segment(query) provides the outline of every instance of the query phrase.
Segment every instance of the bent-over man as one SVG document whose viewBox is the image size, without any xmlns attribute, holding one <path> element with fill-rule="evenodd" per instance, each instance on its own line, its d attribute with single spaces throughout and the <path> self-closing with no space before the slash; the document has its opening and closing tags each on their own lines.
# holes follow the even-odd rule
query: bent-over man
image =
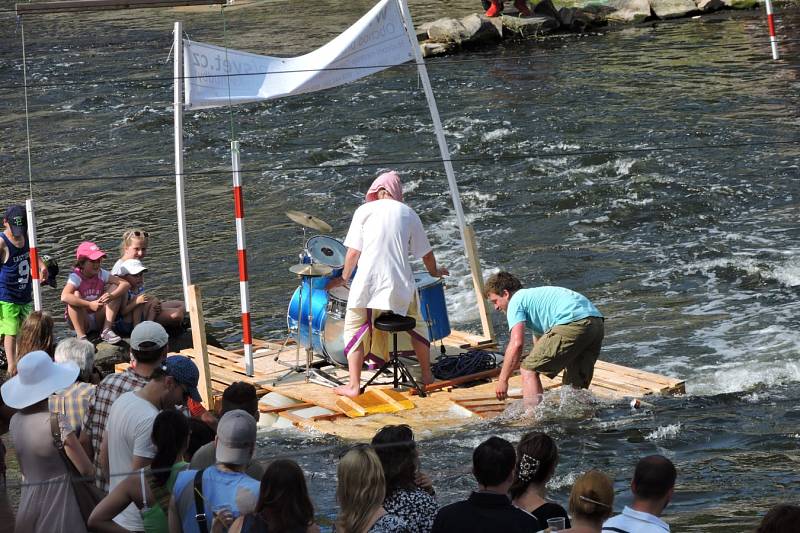
<svg viewBox="0 0 800 533">
<path fill-rule="evenodd" d="M 508 381 L 518 364 L 524 347 L 526 326 L 533 331 L 533 347 L 530 353 L 520 364 L 523 383 L 523 398 L 527 406 L 535 406 L 541 401 L 543 388 L 539 374 L 543 373 L 553 379 L 561 370 L 565 370 L 562 383 L 577 388 L 588 388 L 593 376 L 594 366 L 600 352 L 604 335 L 604 316 L 585 296 L 564 287 L 546 286 L 523 289 L 520 281 L 509 272 L 500 272 L 491 276 L 485 284 L 484 295 L 494 306 L 496 310 L 506 312 L 510 335 L 496 389 L 496 395 L 499 400 L 507 399 Z"/>
</svg>

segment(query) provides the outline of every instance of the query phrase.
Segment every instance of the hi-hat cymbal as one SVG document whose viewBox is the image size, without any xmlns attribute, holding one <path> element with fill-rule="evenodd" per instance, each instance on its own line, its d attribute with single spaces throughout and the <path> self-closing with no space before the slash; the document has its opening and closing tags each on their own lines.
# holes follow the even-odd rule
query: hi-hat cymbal
<svg viewBox="0 0 800 533">
<path fill-rule="evenodd" d="M 333 271 L 332 267 L 322 264 L 312 264 L 300 263 L 290 267 L 289 271 L 297 275 L 308 276 L 313 276 L 315 277 L 328 275 Z"/>
<path fill-rule="evenodd" d="M 332 227 L 328 224 L 315 216 L 299 211 L 290 210 L 286 212 L 287 217 L 294 222 L 306 227 L 325 233 L 328 233 L 332 231 Z"/>
</svg>

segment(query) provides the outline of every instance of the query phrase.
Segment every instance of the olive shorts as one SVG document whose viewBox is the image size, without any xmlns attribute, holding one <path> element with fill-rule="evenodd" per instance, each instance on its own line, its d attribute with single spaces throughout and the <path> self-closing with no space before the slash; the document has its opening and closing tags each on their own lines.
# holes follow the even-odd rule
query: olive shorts
<svg viewBox="0 0 800 533">
<path fill-rule="evenodd" d="M 568 323 L 554 326 L 540 337 L 529 354 L 523 361 L 521 365 L 523 369 L 542 373 L 552 379 L 562 370 L 565 370 L 562 382 L 566 385 L 571 385 L 578 388 L 588 388 L 593 376 L 594 367 L 600 352 L 604 335 L 604 318 L 588 317 Z"/>
</svg>

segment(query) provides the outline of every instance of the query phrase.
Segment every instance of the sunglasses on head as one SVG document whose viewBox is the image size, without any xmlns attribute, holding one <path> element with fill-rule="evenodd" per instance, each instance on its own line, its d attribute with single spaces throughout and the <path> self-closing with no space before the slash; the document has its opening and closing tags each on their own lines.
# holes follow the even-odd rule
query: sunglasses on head
<svg viewBox="0 0 800 533">
<path fill-rule="evenodd" d="M 123 236 L 124 239 L 127 239 L 131 237 L 142 238 L 149 239 L 149 232 L 141 230 L 127 230 Z"/>
</svg>

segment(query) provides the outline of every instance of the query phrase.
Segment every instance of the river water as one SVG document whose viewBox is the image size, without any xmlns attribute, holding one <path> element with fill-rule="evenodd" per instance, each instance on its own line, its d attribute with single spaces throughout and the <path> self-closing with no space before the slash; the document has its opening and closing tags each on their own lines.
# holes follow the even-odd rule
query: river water
<svg viewBox="0 0 800 533">
<path fill-rule="evenodd" d="M 665 516 L 675 531 L 734 532 L 752 530 L 764 511 L 779 501 L 798 501 L 800 338 L 799 330 L 800 234 L 796 226 L 800 114 L 797 41 L 782 44 L 783 61 L 772 62 L 760 11 L 644 25 L 596 35 L 529 40 L 428 62 L 469 222 L 475 227 L 485 272 L 509 268 L 527 284 L 560 284 L 589 295 L 608 317 L 603 359 L 687 380 L 687 396 L 654 399 L 652 407 L 633 412 L 623 403 L 594 403 L 585 397 L 549 398 L 534 420 L 469 424 L 453 434 L 420 435 L 423 467 L 431 473 L 443 504 L 463 496 L 474 485 L 468 470 L 472 447 L 493 433 L 514 440 L 532 426 L 556 437 L 563 455 L 551 492 L 563 504 L 576 475 L 593 466 L 615 477 L 619 508 L 630 499 L 626 489 L 636 457 L 657 452 L 672 458 L 680 472 L 675 497 Z M 20 29 L 5 10 L 0 55 L 0 176 L 3 204 L 25 199 L 31 188 L 38 207 L 40 249 L 56 254 L 64 268 L 81 238 L 95 240 L 114 254 L 123 229 L 141 225 L 153 233 L 147 284 L 162 296 L 180 297 L 172 158 L 170 45 L 172 21 L 180 19 L 192 39 L 273 55 L 299 55 L 328 41 L 370 8 L 370 1 L 264 2 L 225 11 L 140 11 L 26 18 L 24 29 L 29 83 L 32 186 L 28 186 Z M 228 153 L 232 131 L 242 144 L 254 333 L 261 338 L 284 335 L 286 307 L 296 283 L 287 270 L 302 247 L 302 232 L 282 214 L 287 208 L 309 212 L 329 222 L 341 238 L 367 186 L 380 169 L 397 168 L 404 176 L 407 200 L 422 217 L 440 261 L 451 269 L 447 292 L 451 322 L 460 329 L 478 331 L 478 316 L 441 165 L 423 93 L 412 70 L 403 66 L 334 90 L 272 102 L 185 114 L 187 215 L 193 281 L 202 286 L 209 330 L 227 344 L 239 341 L 237 270 Z M 322 522 L 335 516 L 335 462 L 341 443 L 325 436 L 274 433 L 262 435 L 261 457 L 289 455 L 304 465 Z M 457 16 L 476 10 L 473 1 L 411 2 L 416 24 L 444 15 Z M 800 13 L 791 9 L 779 15 L 778 34 L 796 36 Z M 45 290 L 45 304 L 59 315 L 56 291 Z"/>
</svg>

